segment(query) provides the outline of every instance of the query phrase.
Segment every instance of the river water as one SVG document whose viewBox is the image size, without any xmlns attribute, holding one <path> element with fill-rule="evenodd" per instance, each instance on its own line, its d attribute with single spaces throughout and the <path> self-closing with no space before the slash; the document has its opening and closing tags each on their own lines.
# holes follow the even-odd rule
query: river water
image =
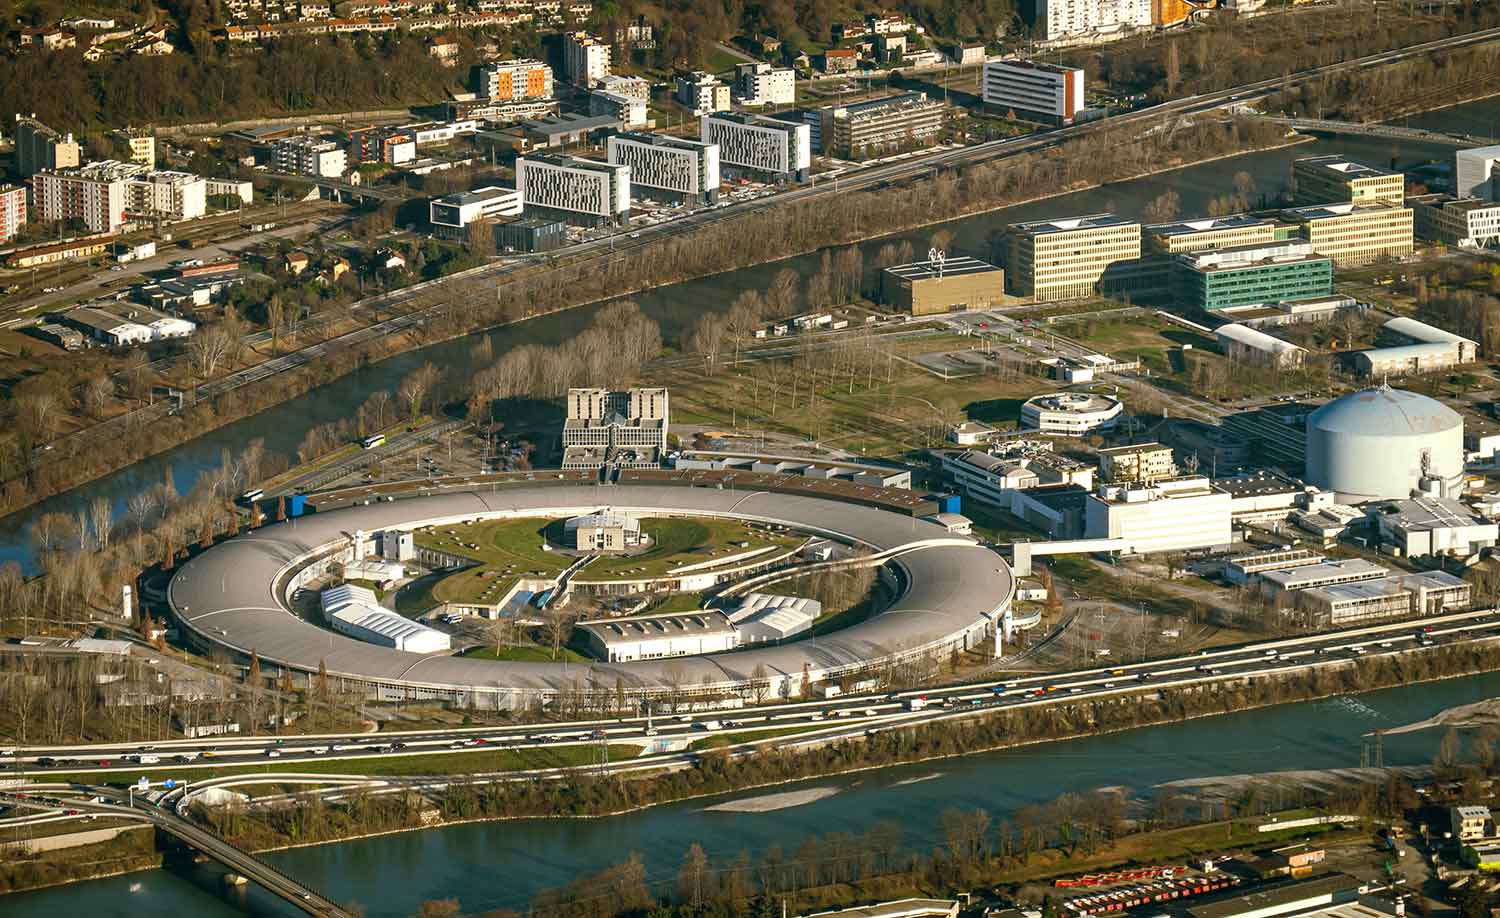
<svg viewBox="0 0 1500 918">
<path fill-rule="evenodd" d="M 237 451 L 254 438 L 262 438 L 270 450 L 292 455 L 308 427 L 348 416 L 377 388 L 394 389 L 401 377 L 426 360 L 446 368 L 451 379 L 464 379 L 474 371 L 469 351 L 481 335 L 491 338 L 495 355 L 521 343 L 558 343 L 586 325 L 597 307 L 586 307 L 547 316 L 521 325 L 481 333 L 392 358 L 77 489 L 0 519 L 0 561 L 17 560 L 29 571 L 35 569 L 35 553 L 29 537 L 31 523 L 46 511 L 75 512 L 101 494 L 114 500 L 121 515 L 130 495 L 171 475 L 179 493 L 186 493 L 204 470 L 218 466 L 222 449 Z M 995 230 L 1015 221 L 1107 211 L 1139 216 L 1146 204 L 1167 189 L 1177 190 L 1183 215 L 1202 213 L 1209 199 L 1233 189 L 1232 177 L 1239 171 L 1248 172 L 1269 202 L 1285 188 L 1293 159 L 1314 154 L 1343 153 L 1376 164 L 1406 167 L 1451 157 L 1451 151 L 1434 146 L 1331 139 L 1189 167 L 1149 178 L 1131 180 L 955 221 L 945 226 L 956 235 L 952 250 L 988 257 L 988 236 Z M 815 269 L 815 256 L 804 256 L 666 287 L 632 297 L 659 323 L 668 342 L 702 311 L 725 309 L 741 289 L 766 289 L 773 274 L 788 265 L 806 274 Z M 1488 99 L 1408 119 L 1409 125 L 1491 135 L 1500 116 L 1500 102 Z M 867 261 L 886 241 L 909 239 L 922 251 L 935 228 L 866 243 Z"/>
<path fill-rule="evenodd" d="M 938 819 L 945 807 L 984 808 L 999 819 L 1025 805 L 1102 787 L 1125 787 L 1139 794 L 1162 782 L 1219 775 L 1358 766 L 1363 733 L 1417 722 L 1448 708 L 1492 697 L 1500 690 L 1500 673 L 1257 710 L 1106 736 L 1049 743 L 1010 751 L 887 769 L 657 807 L 632 814 L 592 820 L 551 819 L 471 824 L 272 853 L 266 857 L 285 871 L 340 902 L 362 904 L 372 918 L 414 915 L 426 899 L 456 897 L 468 914 L 500 908 L 522 909 L 537 890 L 559 886 L 639 852 L 652 879 L 670 884 L 688 846 L 698 841 L 716 864 L 745 851 L 756 861 L 778 843 L 790 857 L 807 835 L 834 832 L 862 833 L 884 820 L 902 827 L 904 847 L 924 852 L 943 842 Z M 221 869 L 207 869 L 193 876 L 153 871 L 0 898 L 0 913 L 10 918 L 56 918 L 59 914 L 90 916 L 284 914 L 286 908 L 257 889 L 225 894 L 216 886 Z M 726 800 L 806 788 L 836 791 L 804 805 L 767 812 L 725 812 L 706 809 Z M 1384 750 L 1386 765 L 1424 764 L 1432 761 L 1439 731 L 1425 730 L 1386 736 Z"/>
</svg>

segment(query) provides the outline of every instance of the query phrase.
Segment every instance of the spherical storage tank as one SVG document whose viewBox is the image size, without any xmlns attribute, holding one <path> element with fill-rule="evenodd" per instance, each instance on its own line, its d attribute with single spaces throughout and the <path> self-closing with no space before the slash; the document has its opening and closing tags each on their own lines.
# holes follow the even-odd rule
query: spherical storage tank
<svg viewBox="0 0 1500 918">
<path fill-rule="evenodd" d="M 1337 493 L 1340 502 L 1357 503 L 1370 500 L 1408 498 L 1424 476 L 1443 482 L 1443 494 L 1451 494 L 1461 481 L 1463 470 L 1463 420 L 1456 412 L 1430 397 L 1384 386 L 1348 394 L 1324 405 L 1309 417 L 1306 436 L 1307 480 Z"/>
</svg>

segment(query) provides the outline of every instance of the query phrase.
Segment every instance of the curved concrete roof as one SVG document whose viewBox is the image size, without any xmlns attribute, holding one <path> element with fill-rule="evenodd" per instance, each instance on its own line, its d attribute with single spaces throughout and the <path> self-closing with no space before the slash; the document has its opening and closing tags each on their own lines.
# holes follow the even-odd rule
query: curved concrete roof
<svg viewBox="0 0 1500 918">
<path fill-rule="evenodd" d="M 468 690 L 538 692 L 568 690 L 591 679 L 610 691 L 618 680 L 627 687 L 644 690 L 750 681 L 759 665 L 770 675 L 799 676 L 807 665 L 815 677 L 972 634 L 1009 602 L 1014 586 L 1009 567 L 998 554 L 971 541 L 952 536 L 939 526 L 895 513 L 838 501 L 785 494 L 655 485 L 553 486 L 537 485 L 446 493 L 318 513 L 237 536 L 194 558 L 172 579 L 168 596 L 176 614 L 191 629 L 212 641 L 302 671 L 316 671 L 322 660 L 330 673 L 375 682 Z M 273 593 L 275 579 L 311 554 L 339 543 L 355 530 L 370 532 L 488 516 L 575 515 L 603 508 L 640 514 L 729 516 L 781 523 L 798 529 L 843 537 L 881 551 L 933 540 L 896 559 L 907 575 L 907 590 L 888 609 L 863 622 L 825 636 L 776 646 L 711 655 L 622 663 L 568 664 L 505 662 L 411 654 L 354 640 L 295 617 Z"/>
<path fill-rule="evenodd" d="M 1463 428 L 1462 418 L 1449 407 L 1429 397 L 1409 391 L 1380 386 L 1348 394 L 1324 405 L 1311 415 L 1308 422 L 1309 430 L 1380 437 L 1424 436 L 1433 433 Z"/>
</svg>

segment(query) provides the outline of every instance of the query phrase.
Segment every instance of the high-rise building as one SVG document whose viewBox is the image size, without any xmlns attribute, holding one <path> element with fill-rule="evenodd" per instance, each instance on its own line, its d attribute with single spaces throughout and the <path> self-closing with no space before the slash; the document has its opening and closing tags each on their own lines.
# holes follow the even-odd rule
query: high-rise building
<svg viewBox="0 0 1500 918">
<path fill-rule="evenodd" d="M 1348 202 L 1359 204 L 1385 204 L 1400 207 L 1404 200 L 1405 182 L 1403 173 L 1363 164 L 1339 155 L 1326 155 L 1297 159 L 1292 165 L 1292 182 L 1297 203 L 1307 205 Z"/>
<path fill-rule="evenodd" d="M 1358 266 L 1383 258 L 1400 258 L 1411 254 L 1414 249 L 1414 217 L 1411 208 L 1377 204 L 1334 203 L 1325 205 L 1294 208 L 1282 212 L 1283 217 L 1300 225 L 1303 238 L 1312 245 L 1314 252 L 1330 257 L 1336 267 Z"/>
<path fill-rule="evenodd" d="M 132 166 L 126 168 L 140 170 L 132 175 L 115 168 L 124 165 L 110 160 L 81 169 L 74 169 L 63 172 L 40 172 L 33 176 L 33 199 L 38 219 L 49 221 L 79 220 L 91 233 L 116 232 L 126 221 L 126 179 L 145 172 L 144 167 Z"/>
<path fill-rule="evenodd" d="M 554 82 L 552 70 L 547 64 L 531 59 L 516 59 L 489 63 L 475 69 L 475 91 L 482 98 L 499 101 L 515 101 L 551 99 L 554 91 Z"/>
<path fill-rule="evenodd" d="M 1106 213 L 1078 217 L 1013 224 L 1007 228 L 1007 247 L 1006 279 L 1009 292 L 1038 302 L 1086 297 L 1110 289 L 1106 275 L 1111 266 L 1138 260 L 1141 254 L 1141 224 Z"/>
<path fill-rule="evenodd" d="M 41 172 L 51 172 L 78 167 L 81 161 L 79 145 L 72 134 L 60 134 L 32 117 L 24 117 L 17 114 L 16 118 L 15 135 L 15 159 L 17 171 L 23 179 Z"/>
<path fill-rule="evenodd" d="M 820 136 L 824 154 L 846 159 L 857 159 L 910 147 L 928 146 L 935 142 L 944 125 L 947 110 L 942 103 L 916 91 L 848 105 L 832 105 L 820 107 Z"/>
<path fill-rule="evenodd" d="M 605 163 L 568 156 L 532 154 L 516 160 L 517 184 L 527 215 L 547 215 L 592 224 L 617 224 L 629 218 L 631 181 L 630 168 L 626 165 Z"/>
<path fill-rule="evenodd" d="M 1152 0 L 1027 0 L 1020 8 L 1022 19 L 1031 30 L 1033 38 L 1043 41 L 1054 41 L 1074 36 L 1096 33 L 1111 33 L 1124 30 L 1151 28 L 1153 23 Z"/>
<path fill-rule="evenodd" d="M 698 116 L 714 112 L 730 110 L 731 104 L 731 91 L 728 85 L 713 75 L 700 71 L 689 73 L 678 73 L 675 79 L 675 96 L 678 102 L 691 110 L 692 114 Z"/>
<path fill-rule="evenodd" d="M 743 113 L 722 112 L 704 116 L 700 122 L 700 139 L 705 143 L 716 144 L 719 148 L 721 165 L 730 166 L 776 180 L 805 179 L 811 163 L 811 141 L 809 125 Z"/>
<path fill-rule="evenodd" d="M 570 83 L 589 89 L 612 72 L 612 51 L 610 46 L 585 32 L 580 31 L 566 34 L 563 39 L 565 75 Z"/>
<path fill-rule="evenodd" d="M 27 220 L 27 192 L 25 186 L 0 184 L 0 244 L 7 243 L 16 236 L 20 228 Z"/>
<path fill-rule="evenodd" d="M 1021 118 L 1052 124 L 1069 124 L 1085 106 L 1084 72 L 1080 69 L 1018 59 L 995 59 L 984 62 L 981 86 L 983 103 L 997 111 L 1014 114 Z"/>
<path fill-rule="evenodd" d="M 766 62 L 751 62 L 737 65 L 736 74 L 735 94 L 743 105 L 789 105 L 795 103 L 795 71 L 790 68 L 777 68 Z"/>
<path fill-rule="evenodd" d="M 720 182 L 719 165 L 719 148 L 714 144 L 658 134 L 621 133 L 610 136 L 607 141 L 608 162 L 629 167 L 632 192 L 638 195 L 644 191 L 657 192 L 673 198 L 690 198 L 709 203 L 716 199 Z"/>
</svg>

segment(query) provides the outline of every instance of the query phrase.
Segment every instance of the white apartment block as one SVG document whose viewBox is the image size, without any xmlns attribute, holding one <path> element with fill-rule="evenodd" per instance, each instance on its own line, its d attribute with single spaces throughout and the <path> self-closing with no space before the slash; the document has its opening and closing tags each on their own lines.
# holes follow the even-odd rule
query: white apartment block
<svg viewBox="0 0 1500 918">
<path fill-rule="evenodd" d="M 795 71 L 790 68 L 776 68 L 765 62 L 737 64 L 735 93 L 742 104 L 755 106 L 770 105 L 789 105 L 795 103 Z"/>
<path fill-rule="evenodd" d="M 658 134 L 623 133 L 610 136 L 607 141 L 608 161 L 612 164 L 629 166 L 632 190 L 647 189 L 674 196 L 694 198 L 707 202 L 715 200 L 720 182 L 718 145 Z"/>
<path fill-rule="evenodd" d="M 1223 547 L 1231 545 L 1231 494 L 1215 489 L 1205 476 L 1185 476 L 1146 484 L 1104 485 L 1087 498 L 1085 509 L 1085 537 L 1091 539 L 1120 539 L 1129 544 L 1126 552 L 1135 554 Z"/>
<path fill-rule="evenodd" d="M 704 116 L 700 122 L 700 138 L 703 143 L 718 145 L 721 164 L 761 173 L 779 179 L 804 179 L 811 163 L 811 127 L 805 123 L 794 123 L 750 114 L 725 112 Z"/>
<path fill-rule="evenodd" d="M 1494 181 L 1496 170 L 1496 163 L 1500 161 L 1500 145 L 1458 150 L 1455 156 L 1455 196 L 1462 198 L 1474 197 L 1486 201 L 1500 200 Z"/>
<path fill-rule="evenodd" d="M 27 192 L 25 186 L 0 184 L 0 244 L 6 243 L 15 237 L 21 226 L 27 222 Z"/>
<path fill-rule="evenodd" d="M 589 112 L 591 116 L 609 116 L 617 119 L 622 128 L 637 128 L 647 126 L 647 103 L 639 99 L 606 90 L 596 89 L 589 94 Z"/>
<path fill-rule="evenodd" d="M 126 212 L 133 216 L 179 220 L 194 219 L 206 214 L 207 182 L 203 178 L 189 173 L 169 171 L 154 171 L 126 182 Z"/>
<path fill-rule="evenodd" d="M 982 99 L 985 104 L 1003 112 L 1014 112 L 1018 117 L 1054 124 L 1068 124 L 1083 110 L 1085 99 L 1084 72 L 1080 69 L 1018 59 L 994 59 L 985 61 L 982 80 Z"/>
<path fill-rule="evenodd" d="M 612 73 L 612 51 L 610 46 L 585 32 L 573 32 L 565 35 L 563 40 L 565 73 L 566 78 L 576 85 L 589 88 Z"/>
<path fill-rule="evenodd" d="M 520 216 L 524 210 L 520 191 L 502 186 L 484 186 L 471 191 L 452 194 L 434 199 L 429 206 L 429 219 L 435 230 L 444 235 L 460 236 L 471 223 L 480 220 Z"/>
<path fill-rule="evenodd" d="M 340 178 L 347 169 L 347 151 L 334 141 L 308 136 L 279 139 L 272 146 L 273 165 L 278 171 L 327 178 Z"/>
<path fill-rule="evenodd" d="M 678 102 L 691 110 L 693 115 L 700 116 L 720 111 L 728 111 L 731 107 L 731 91 L 728 85 L 711 74 L 700 71 L 687 74 L 677 74 L 675 84 L 675 96 Z"/>
<path fill-rule="evenodd" d="M 228 196 L 237 197 L 244 204 L 250 204 L 253 200 L 253 182 L 233 179 L 219 179 L 207 178 L 206 183 L 206 194 L 210 197 Z"/>
<path fill-rule="evenodd" d="M 630 204 L 631 169 L 625 165 L 604 163 L 567 156 L 536 154 L 517 159 L 516 165 L 517 185 L 527 211 L 540 210 L 584 217 L 591 222 L 618 223 L 628 219 Z"/>
<path fill-rule="evenodd" d="M 82 168 L 56 173 L 39 173 L 33 176 L 33 198 L 37 216 L 44 221 L 80 220 L 92 233 L 114 232 L 125 223 L 128 197 L 126 182 L 144 173 L 145 168 L 107 160 Z"/>
<path fill-rule="evenodd" d="M 651 102 L 651 83 L 643 78 L 639 77 L 609 74 L 599 80 L 596 88 L 604 91 L 613 93 L 646 103 Z"/>
<path fill-rule="evenodd" d="M 478 70 L 476 92 L 484 98 L 502 101 L 512 101 L 550 99 L 554 92 L 554 80 L 551 68 L 545 63 L 530 59 L 516 59 L 486 64 Z"/>
<path fill-rule="evenodd" d="M 1097 33 L 1105 33 L 1138 28 L 1144 29 L 1153 27 L 1152 0 L 1031 0 L 1029 11 L 1023 12 L 1023 16 L 1031 27 L 1034 38 L 1043 41 L 1053 41 Z"/>
</svg>

